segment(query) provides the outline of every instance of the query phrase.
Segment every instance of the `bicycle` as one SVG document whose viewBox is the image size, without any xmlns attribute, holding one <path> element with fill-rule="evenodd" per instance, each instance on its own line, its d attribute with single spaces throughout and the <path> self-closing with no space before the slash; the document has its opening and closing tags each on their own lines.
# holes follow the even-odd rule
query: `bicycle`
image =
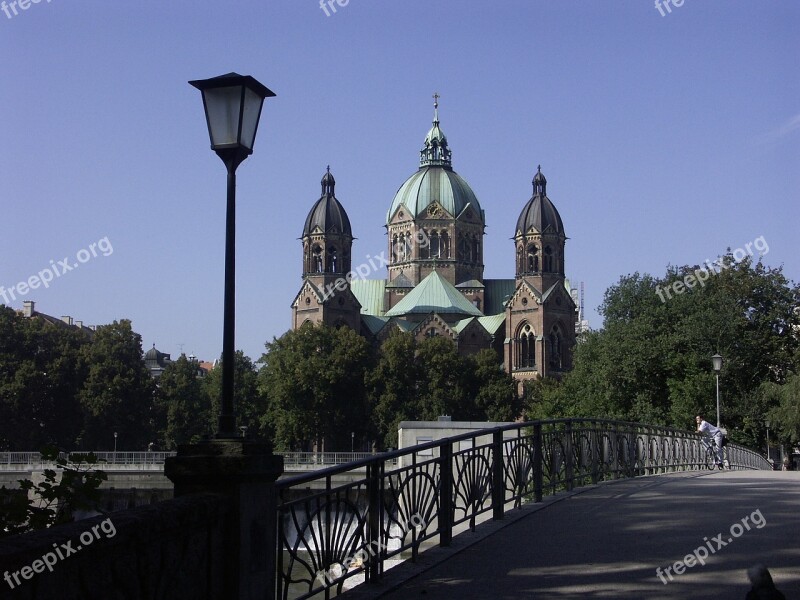
<svg viewBox="0 0 800 600">
<path fill-rule="evenodd" d="M 721 449 L 722 465 L 717 465 L 717 446 L 714 438 L 703 437 L 702 442 L 706 448 L 705 457 L 705 464 L 709 470 L 713 470 L 718 467 L 721 469 L 723 468 L 729 468 L 729 463 L 727 459 L 727 455 L 724 442 Z"/>
</svg>

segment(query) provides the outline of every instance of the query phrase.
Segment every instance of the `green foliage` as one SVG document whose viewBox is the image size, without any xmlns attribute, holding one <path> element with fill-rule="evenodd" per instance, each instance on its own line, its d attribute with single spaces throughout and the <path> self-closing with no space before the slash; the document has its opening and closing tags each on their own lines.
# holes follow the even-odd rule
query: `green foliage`
<svg viewBox="0 0 800 600">
<path fill-rule="evenodd" d="M 238 427 L 247 427 L 247 436 L 253 439 L 264 440 L 268 436 L 264 423 L 264 416 L 267 411 L 267 397 L 260 389 L 256 367 L 252 360 L 241 351 L 236 351 L 234 355 L 234 410 Z M 202 425 L 205 431 L 216 432 L 218 427 L 218 418 L 221 404 L 222 388 L 222 359 L 203 379 L 203 385 L 207 406 L 206 410 L 199 414 L 198 419 L 203 419 Z"/>
<path fill-rule="evenodd" d="M 529 416 L 552 417 L 577 415 L 624 419 L 692 428 L 694 415 L 701 413 L 716 420 L 716 387 L 710 356 L 718 352 L 725 358 L 720 378 L 722 421 L 734 441 L 753 444 L 762 437 L 764 414 L 780 403 L 774 387 L 761 388 L 762 384 L 788 385 L 790 370 L 800 342 L 796 333 L 800 321 L 794 309 L 800 302 L 800 288 L 782 276 L 781 269 L 772 269 L 746 260 L 735 264 L 730 254 L 724 257 L 726 268 L 709 276 L 703 285 L 669 297 L 663 290 L 690 275 L 699 267 L 670 268 L 662 279 L 636 274 L 624 277 L 607 291 L 601 309 L 605 329 L 587 334 L 575 349 L 574 368 L 559 384 L 538 384 L 527 387 L 526 406 Z M 762 389 L 773 390 L 769 399 Z M 793 409 L 788 400 L 786 410 Z"/>
<path fill-rule="evenodd" d="M 80 510 L 100 512 L 100 498 L 99 485 L 108 478 L 104 471 L 91 469 L 98 461 L 93 454 L 73 454 L 65 459 L 53 445 L 41 450 L 43 459 L 55 462 L 58 470 L 46 469 L 43 473 L 44 479 L 38 483 L 25 479 L 19 480 L 21 490 L 9 490 L 4 487 L 0 488 L 0 538 L 73 521 L 75 512 Z"/>
<path fill-rule="evenodd" d="M 766 415 L 771 422 L 772 435 L 776 435 L 772 439 L 773 445 L 777 440 L 793 448 L 800 444 L 800 360 L 794 364 L 796 370 L 788 375 L 784 383 L 778 384 L 770 382 L 763 384 L 760 390 L 765 405 L 771 407 Z"/>
<path fill-rule="evenodd" d="M 156 428 L 154 408 L 155 385 L 142 359 L 141 336 L 133 331 L 129 320 L 122 320 L 109 325 L 98 327 L 93 342 L 83 347 L 83 358 L 88 372 L 79 396 L 85 417 L 83 430 L 78 441 L 79 447 L 86 449 L 110 449 L 114 443 L 113 432 L 117 432 L 125 447 L 132 450 L 145 450 L 153 438 Z"/>
<path fill-rule="evenodd" d="M 351 444 L 351 432 L 355 433 L 358 440 L 364 440 L 370 430 L 365 389 L 365 374 L 371 366 L 372 350 L 367 341 L 353 330 L 345 327 L 335 328 L 307 324 L 266 344 L 267 351 L 260 360 L 263 365 L 258 374 L 259 390 L 268 397 L 268 409 L 262 420 L 262 426 L 272 433 L 275 447 L 279 449 L 311 449 L 313 445 L 321 449 L 324 439 L 326 451 L 349 451 Z"/>
<path fill-rule="evenodd" d="M 86 372 L 81 353 L 89 341 L 75 329 L 54 326 L 37 319 L 25 319 L 11 309 L 0 305 L 0 450 L 13 448 L 26 449 L 41 447 L 48 443 L 71 446 L 81 430 L 82 422 L 78 396 Z"/>
<path fill-rule="evenodd" d="M 496 352 L 488 349 L 467 357 L 461 356 L 452 342 L 442 337 L 429 338 L 417 343 L 412 335 L 395 329 L 381 346 L 376 366 L 367 376 L 369 395 L 378 436 L 385 447 L 396 447 L 399 422 L 411 420 L 434 420 L 441 415 L 450 415 L 454 420 L 497 421 L 510 421 L 519 416 L 520 408 L 512 378 L 502 370 L 501 361 Z"/>
<path fill-rule="evenodd" d="M 210 396 L 202 378 L 198 377 L 198 364 L 194 361 L 190 361 L 184 354 L 176 360 L 168 364 L 158 380 L 156 406 L 158 413 L 156 422 L 162 425 L 159 435 L 165 449 L 174 451 L 179 443 L 194 443 L 212 433 L 210 413 L 211 409 Z"/>
</svg>

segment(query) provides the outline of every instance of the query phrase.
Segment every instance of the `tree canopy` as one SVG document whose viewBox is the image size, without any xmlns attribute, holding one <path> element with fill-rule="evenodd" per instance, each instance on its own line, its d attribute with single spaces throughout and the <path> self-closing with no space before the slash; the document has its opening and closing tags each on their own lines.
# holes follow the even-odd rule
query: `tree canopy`
<svg viewBox="0 0 800 600">
<path fill-rule="evenodd" d="M 694 414 L 702 414 L 712 421 L 716 421 L 716 391 L 711 356 L 718 353 L 724 357 L 720 378 L 722 424 L 734 440 L 753 445 L 762 438 L 766 413 L 777 403 L 763 394 L 764 383 L 783 384 L 789 378 L 798 345 L 800 288 L 785 278 L 780 268 L 773 269 L 746 259 L 736 263 L 730 253 L 723 258 L 724 269 L 709 273 L 702 285 L 697 282 L 698 267 L 669 268 L 663 279 L 637 273 L 623 277 L 606 292 L 600 311 L 604 318 L 604 329 L 585 334 L 575 350 L 574 368 L 560 384 L 540 382 L 527 386 L 526 407 L 530 417 L 598 416 L 692 428 Z M 676 281 L 684 285 L 681 293 L 674 292 Z M 691 275 L 695 278 L 693 287 L 685 285 Z"/>
</svg>

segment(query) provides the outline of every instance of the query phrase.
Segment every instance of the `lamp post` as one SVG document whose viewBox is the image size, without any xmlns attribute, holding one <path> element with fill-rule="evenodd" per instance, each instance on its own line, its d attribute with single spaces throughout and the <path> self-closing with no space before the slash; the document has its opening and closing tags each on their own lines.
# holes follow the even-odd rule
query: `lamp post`
<svg viewBox="0 0 800 600">
<path fill-rule="evenodd" d="M 353 432 L 351 432 L 351 454 L 354 453 L 354 439 L 355 433 Z"/>
<path fill-rule="evenodd" d="M 264 98 L 276 95 L 252 77 L 231 73 L 209 79 L 189 81 L 191 85 L 201 91 L 206 119 L 212 148 L 224 163 L 227 170 L 227 193 L 224 308 L 222 366 L 222 398 L 216 438 L 236 438 L 236 423 L 233 405 L 234 377 L 235 289 L 235 172 L 238 165 L 252 153 Z"/>
<path fill-rule="evenodd" d="M 716 425 L 719 429 L 720 425 L 720 403 L 719 380 L 719 374 L 721 370 L 723 362 L 723 358 L 720 354 L 716 354 L 711 357 L 714 371 L 716 376 L 716 404 L 717 420 Z"/>
<path fill-rule="evenodd" d="M 117 461 L 116 452 L 117 454 L 117 443 L 118 433 L 114 432 L 114 449 L 113 460 L 115 465 Z"/>
<path fill-rule="evenodd" d="M 766 431 L 766 435 L 767 457 L 769 461 L 771 458 L 770 450 L 769 437 L 769 428 L 771 424 L 771 420 L 765 420 Z"/>
</svg>

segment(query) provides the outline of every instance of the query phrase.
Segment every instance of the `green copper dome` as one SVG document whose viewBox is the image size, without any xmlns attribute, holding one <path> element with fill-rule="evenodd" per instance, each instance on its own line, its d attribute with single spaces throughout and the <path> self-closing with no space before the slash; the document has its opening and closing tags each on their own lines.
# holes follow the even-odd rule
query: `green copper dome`
<svg viewBox="0 0 800 600">
<path fill-rule="evenodd" d="M 395 196 L 387 215 L 388 224 L 401 207 L 405 207 L 412 218 L 422 216 L 430 205 L 436 203 L 457 219 L 469 206 L 483 223 L 484 215 L 477 198 L 468 183 L 452 169 L 451 154 L 446 137 L 439 127 L 438 108 L 438 96 L 434 96 L 437 100 L 434 106 L 435 110 L 433 124 L 426 137 L 420 155 L 420 169 L 409 177 L 400 187 Z"/>
</svg>

